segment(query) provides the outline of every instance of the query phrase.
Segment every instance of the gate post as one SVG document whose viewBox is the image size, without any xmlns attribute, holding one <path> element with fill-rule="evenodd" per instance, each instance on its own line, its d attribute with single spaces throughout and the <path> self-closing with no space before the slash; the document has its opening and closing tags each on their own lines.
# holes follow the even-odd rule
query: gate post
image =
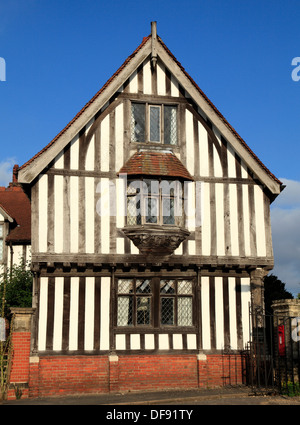
<svg viewBox="0 0 300 425">
<path fill-rule="evenodd" d="M 253 321 L 252 326 L 255 328 L 261 328 L 264 326 L 263 321 L 263 316 L 265 311 L 264 304 L 264 278 L 268 272 L 264 269 L 258 268 L 250 272 L 250 279 L 251 301 L 251 310 L 253 314 Z"/>
<path fill-rule="evenodd" d="M 300 299 L 284 299 L 273 301 L 272 307 L 274 315 L 274 329 L 276 337 L 275 343 L 277 348 L 276 358 L 277 370 L 280 387 L 284 382 L 288 392 L 288 382 L 292 382 L 293 386 L 294 386 L 296 382 L 300 383 L 300 346 L 298 326 L 298 320 L 296 320 L 296 325 L 293 324 L 293 318 L 300 318 Z M 295 332 L 296 338 L 293 336 Z"/>
<path fill-rule="evenodd" d="M 251 306 L 253 311 L 254 311 L 258 308 L 263 308 L 262 312 L 263 314 L 264 308 L 264 278 L 267 274 L 269 272 L 261 268 L 258 268 L 250 272 L 250 276 L 251 298 Z"/>
<path fill-rule="evenodd" d="M 13 359 L 10 380 L 10 384 L 8 392 L 8 398 L 12 399 L 16 398 L 16 389 L 22 392 L 22 397 L 27 398 L 29 393 L 28 389 L 29 379 L 29 362 L 31 338 L 31 328 L 32 316 L 34 312 L 35 308 L 10 308 L 15 317 L 12 337 L 13 351 Z"/>
<path fill-rule="evenodd" d="M 273 303 L 271 306 L 273 310 L 274 314 L 274 315 L 282 317 L 300 317 L 300 300 L 296 299 L 285 299 L 281 300 L 273 301 Z"/>
</svg>

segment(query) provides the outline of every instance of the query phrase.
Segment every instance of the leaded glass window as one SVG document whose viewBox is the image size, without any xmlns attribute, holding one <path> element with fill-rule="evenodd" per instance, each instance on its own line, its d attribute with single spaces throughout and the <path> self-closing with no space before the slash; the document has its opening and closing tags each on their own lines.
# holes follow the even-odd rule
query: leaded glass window
<svg viewBox="0 0 300 425">
<path fill-rule="evenodd" d="M 142 180 L 129 181 L 127 188 L 127 226 L 133 226 L 147 224 L 172 225 L 183 226 L 183 195 L 182 184 L 178 181 L 140 179 Z"/>
<path fill-rule="evenodd" d="M 177 109 L 175 106 L 171 106 L 165 105 L 164 108 L 164 144 L 168 144 L 175 145 L 177 144 Z"/>
<path fill-rule="evenodd" d="M 134 142 L 149 143 L 161 143 L 169 145 L 177 145 L 177 140 L 178 127 L 177 120 L 177 106 L 171 105 L 154 105 L 146 103 L 138 103 L 132 102 L 131 107 L 131 140 Z"/>
<path fill-rule="evenodd" d="M 132 226 L 137 225 L 141 225 L 141 198 L 140 194 L 141 190 L 141 181 L 136 180 L 138 181 L 133 181 L 128 183 L 127 188 L 127 225 L 131 225 Z"/>
<path fill-rule="evenodd" d="M 145 219 L 146 223 L 157 223 L 159 218 L 158 199 L 153 197 L 146 197 L 144 198 L 145 202 Z"/>
<path fill-rule="evenodd" d="M 192 326 L 192 299 L 193 289 L 191 280 L 178 280 L 177 284 L 178 298 L 178 326 Z"/>
<path fill-rule="evenodd" d="M 145 140 L 145 104 L 139 103 L 132 103 L 131 110 L 131 140 L 135 142 L 144 142 Z"/>
<path fill-rule="evenodd" d="M 160 142 L 161 140 L 161 108 L 158 106 L 150 106 L 150 142 Z"/>
<path fill-rule="evenodd" d="M 137 280 L 139 279 L 119 279 L 117 287 L 118 296 L 117 311 L 117 326 L 130 326 L 151 325 L 151 302 L 152 296 L 150 283 L 150 279 Z"/>
<path fill-rule="evenodd" d="M 146 326 L 159 327 L 189 327 L 193 326 L 193 309 L 194 297 L 193 280 L 189 279 L 163 279 L 155 278 L 131 279 L 117 279 L 117 326 L 128 327 Z"/>
<path fill-rule="evenodd" d="M 161 303 L 160 307 L 161 325 L 193 326 L 192 309 L 192 304 L 193 300 L 192 298 L 193 292 L 191 280 L 161 280 L 160 285 Z"/>
</svg>

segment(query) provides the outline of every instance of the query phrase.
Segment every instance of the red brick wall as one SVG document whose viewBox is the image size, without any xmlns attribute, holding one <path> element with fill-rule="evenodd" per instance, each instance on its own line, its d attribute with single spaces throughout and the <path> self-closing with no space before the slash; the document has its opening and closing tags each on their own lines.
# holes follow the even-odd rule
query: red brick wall
<svg viewBox="0 0 300 425">
<path fill-rule="evenodd" d="M 12 340 L 13 348 L 13 361 L 11 373 L 11 382 L 17 383 L 21 383 L 28 382 L 29 372 L 29 360 L 30 350 L 31 332 L 18 332 L 13 334 Z"/>
<path fill-rule="evenodd" d="M 43 356 L 30 358 L 30 332 L 18 332 L 13 335 L 14 350 L 13 365 L 11 373 L 11 384 L 21 384 L 22 398 L 31 397 L 40 397 L 84 393 L 103 393 L 119 391 L 147 391 L 163 389 L 180 388 L 184 389 L 193 388 L 209 388 L 227 385 L 239 385 L 243 383 L 243 375 L 242 358 L 238 355 L 224 355 L 218 354 L 204 355 L 188 354 L 164 355 L 160 354 L 105 356 L 72 355 L 68 356 Z M 8 398 L 15 398 L 14 388 L 10 388 Z"/>
<path fill-rule="evenodd" d="M 29 368 L 30 343 L 31 339 L 31 332 L 15 332 L 12 337 L 13 349 L 13 359 L 11 372 L 10 379 L 10 388 L 8 391 L 8 399 L 15 398 L 15 391 L 13 386 L 19 387 L 22 391 L 22 397 L 28 397 Z"/>
<path fill-rule="evenodd" d="M 220 387 L 224 386 L 233 385 L 240 385 L 244 384 L 243 379 L 243 370 L 242 357 L 239 355 L 224 355 L 216 354 L 214 355 L 207 355 L 207 361 L 202 361 L 200 360 L 198 364 L 199 370 L 199 387 L 206 388 Z"/>
<path fill-rule="evenodd" d="M 138 390 L 150 390 L 170 388 L 195 388 L 198 386 L 197 369 L 197 362 L 196 355 L 146 355 L 142 356 L 119 356 L 119 391 Z"/>
<path fill-rule="evenodd" d="M 40 358 L 39 363 L 31 363 L 30 390 L 30 396 L 32 397 L 41 396 L 39 397 L 48 396 L 82 393 L 98 393 L 109 392 L 109 368 L 107 356 L 46 356 Z"/>
</svg>

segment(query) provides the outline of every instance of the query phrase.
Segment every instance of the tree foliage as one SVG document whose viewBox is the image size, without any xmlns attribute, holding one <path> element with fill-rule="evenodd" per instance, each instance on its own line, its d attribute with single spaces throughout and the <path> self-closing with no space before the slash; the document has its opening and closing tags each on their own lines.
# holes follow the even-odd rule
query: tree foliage
<svg viewBox="0 0 300 425">
<path fill-rule="evenodd" d="M 32 292 L 33 276 L 31 271 L 25 267 L 24 261 L 18 265 L 14 265 L 12 269 L 8 269 L 0 275 L 0 300 L 4 301 L 4 311 L 2 311 L 4 317 L 8 317 L 10 313 L 10 307 L 32 307 Z"/>
<path fill-rule="evenodd" d="M 274 300 L 278 300 L 285 299 L 293 299 L 293 295 L 285 289 L 285 283 L 280 280 L 277 276 L 272 274 L 264 277 L 264 289 L 265 309 L 267 314 L 273 314 L 271 306 Z"/>
</svg>

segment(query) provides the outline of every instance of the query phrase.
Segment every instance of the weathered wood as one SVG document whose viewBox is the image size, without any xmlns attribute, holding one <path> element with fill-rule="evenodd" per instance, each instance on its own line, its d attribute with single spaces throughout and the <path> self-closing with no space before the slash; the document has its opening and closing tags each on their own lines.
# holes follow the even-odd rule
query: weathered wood
<svg viewBox="0 0 300 425">
<path fill-rule="evenodd" d="M 42 320 L 47 313 L 45 345 L 40 351 L 51 353 L 54 345 L 59 348 L 60 341 L 53 341 L 53 331 L 62 323 L 61 353 L 69 353 L 71 333 L 74 353 L 100 353 L 115 352 L 119 345 L 119 352 L 171 352 L 192 353 L 209 347 L 209 352 L 217 352 L 222 344 L 227 349 L 232 343 L 243 349 L 247 335 L 245 324 L 245 307 L 249 293 L 248 281 L 252 271 L 262 267 L 265 272 L 273 268 L 273 257 L 269 214 L 270 200 L 278 188 L 241 142 L 208 105 L 204 109 L 202 95 L 194 96 L 195 88 L 178 67 L 167 67 L 174 62 L 159 56 L 157 66 L 150 69 L 149 57 L 141 55 L 133 68 L 119 80 L 121 93 L 108 90 L 111 94 L 98 109 L 90 108 L 80 126 L 72 125 L 73 129 L 66 132 L 69 138 L 60 137 L 55 148 L 51 147 L 42 157 L 41 164 L 45 164 L 45 158 L 52 159 L 40 172 L 45 179 L 47 192 L 47 226 L 43 230 L 47 236 L 47 250 L 38 244 L 38 233 L 35 229 L 32 257 L 32 269 L 48 286 L 42 290 L 43 305 L 47 312 L 41 312 Z M 193 174 L 196 194 L 191 203 L 201 212 L 201 222 L 186 221 L 184 226 L 191 226 L 191 233 L 182 245 L 182 255 L 152 255 L 136 254 L 137 250 L 122 230 L 121 223 L 126 220 L 114 206 L 118 192 L 110 191 L 107 206 L 103 201 L 103 188 L 115 187 L 121 162 L 125 163 L 139 148 L 163 152 L 170 149 Z M 176 328 L 160 326 L 158 303 L 152 306 L 153 322 L 150 327 L 118 327 L 116 281 L 122 279 L 165 279 L 193 279 L 193 326 Z M 159 105 L 173 105 L 177 107 L 177 145 L 167 145 L 149 142 L 149 113 L 147 115 L 145 144 L 131 141 L 131 105 L 133 101 Z M 40 168 L 40 164 L 31 166 L 20 177 L 27 181 Z M 40 213 L 36 204 L 33 208 L 33 227 L 40 228 Z M 37 182 L 32 191 L 32 201 L 37 202 L 43 199 Z M 62 252 L 56 252 L 56 241 L 60 228 Z M 158 283 L 153 294 L 157 301 L 160 296 Z M 262 246 L 264 236 L 257 235 L 258 229 L 265 233 L 266 247 Z M 257 186 L 263 182 L 266 186 L 263 194 Z M 62 222 L 58 221 L 58 213 L 62 211 Z M 63 293 L 63 300 L 54 298 Z M 70 323 L 71 312 L 74 322 Z"/>
</svg>

